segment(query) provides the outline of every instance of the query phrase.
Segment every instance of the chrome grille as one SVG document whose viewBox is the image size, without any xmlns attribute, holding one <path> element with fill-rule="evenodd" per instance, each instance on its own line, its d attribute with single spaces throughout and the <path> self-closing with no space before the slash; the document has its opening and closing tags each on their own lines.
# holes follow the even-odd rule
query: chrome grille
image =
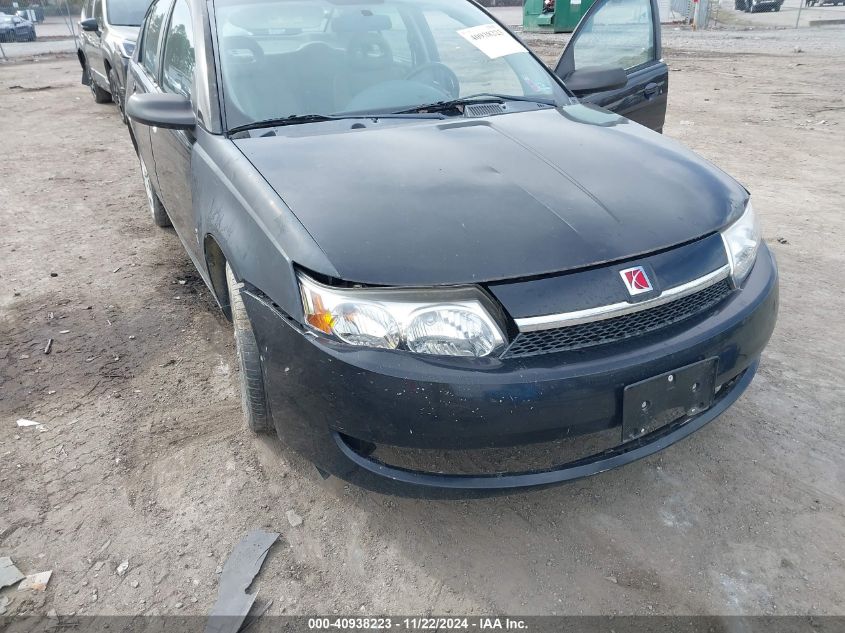
<svg viewBox="0 0 845 633">
<path fill-rule="evenodd" d="M 699 291 L 658 306 L 621 316 L 562 327 L 520 333 L 505 352 L 502 358 L 517 358 L 549 353 L 574 350 L 617 342 L 648 333 L 680 322 L 702 313 L 723 301 L 733 291 L 729 279 L 724 279 Z"/>
</svg>

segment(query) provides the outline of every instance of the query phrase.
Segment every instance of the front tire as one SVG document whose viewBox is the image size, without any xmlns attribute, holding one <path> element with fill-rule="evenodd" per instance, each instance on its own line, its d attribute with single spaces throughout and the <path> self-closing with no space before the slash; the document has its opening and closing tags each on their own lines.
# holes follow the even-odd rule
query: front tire
<svg viewBox="0 0 845 633">
<path fill-rule="evenodd" d="M 97 84 L 86 60 L 86 72 L 88 76 L 89 84 L 95 103 L 100 104 L 110 103 L 112 100 L 111 94 Z"/>
<path fill-rule="evenodd" d="M 235 278 L 231 268 L 227 262 L 226 267 L 226 276 L 239 368 L 239 379 L 243 413 L 248 426 L 255 433 L 271 433 L 274 429 L 269 414 L 261 364 L 260 353 L 254 333 L 240 293 L 240 287 Z"/>
</svg>

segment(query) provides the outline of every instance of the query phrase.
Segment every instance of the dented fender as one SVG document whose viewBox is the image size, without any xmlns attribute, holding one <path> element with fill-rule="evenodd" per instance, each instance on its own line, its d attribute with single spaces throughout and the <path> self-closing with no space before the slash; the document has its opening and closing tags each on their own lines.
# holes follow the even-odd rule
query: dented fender
<svg viewBox="0 0 845 633">
<path fill-rule="evenodd" d="M 222 136 L 198 130 L 192 158 L 194 216 L 196 221 L 195 235 L 182 237 L 183 241 L 197 247 L 200 261 L 195 261 L 223 309 L 228 309 L 219 263 L 215 262 L 213 250 L 216 244 L 240 281 L 259 289 L 286 313 L 295 318 L 302 318 L 302 309 L 295 274 L 294 263 L 310 269 L 337 274 L 332 264 L 295 215 L 232 141 Z"/>
</svg>

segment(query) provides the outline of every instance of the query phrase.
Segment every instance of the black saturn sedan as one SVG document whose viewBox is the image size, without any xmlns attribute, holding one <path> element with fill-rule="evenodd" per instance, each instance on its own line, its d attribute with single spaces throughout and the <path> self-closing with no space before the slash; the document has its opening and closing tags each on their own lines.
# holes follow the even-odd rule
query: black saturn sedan
<svg viewBox="0 0 845 633">
<path fill-rule="evenodd" d="M 589 9 L 552 73 L 504 26 L 471 0 L 155 0 L 147 14 L 129 72 L 126 109 L 153 220 L 160 226 L 172 225 L 235 330 L 245 417 L 253 431 L 270 432 L 316 465 L 320 473 L 395 494 L 456 496 L 550 485 L 605 471 L 659 451 L 694 432 L 727 410 L 750 384 L 775 324 L 778 301 L 777 266 L 762 237 L 746 188 L 712 165 L 662 134 L 668 85 L 655 0 L 599 0 Z"/>
</svg>

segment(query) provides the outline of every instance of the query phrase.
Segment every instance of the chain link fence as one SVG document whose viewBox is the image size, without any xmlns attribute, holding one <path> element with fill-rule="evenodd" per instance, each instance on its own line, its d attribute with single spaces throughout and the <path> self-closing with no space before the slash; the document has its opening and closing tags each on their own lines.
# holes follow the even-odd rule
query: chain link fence
<svg viewBox="0 0 845 633">
<path fill-rule="evenodd" d="M 680 24 L 693 25 L 699 28 L 706 28 L 713 24 L 720 7 L 719 0 L 659 0 L 658 4 L 660 11 L 661 22 L 665 24 Z"/>
</svg>

